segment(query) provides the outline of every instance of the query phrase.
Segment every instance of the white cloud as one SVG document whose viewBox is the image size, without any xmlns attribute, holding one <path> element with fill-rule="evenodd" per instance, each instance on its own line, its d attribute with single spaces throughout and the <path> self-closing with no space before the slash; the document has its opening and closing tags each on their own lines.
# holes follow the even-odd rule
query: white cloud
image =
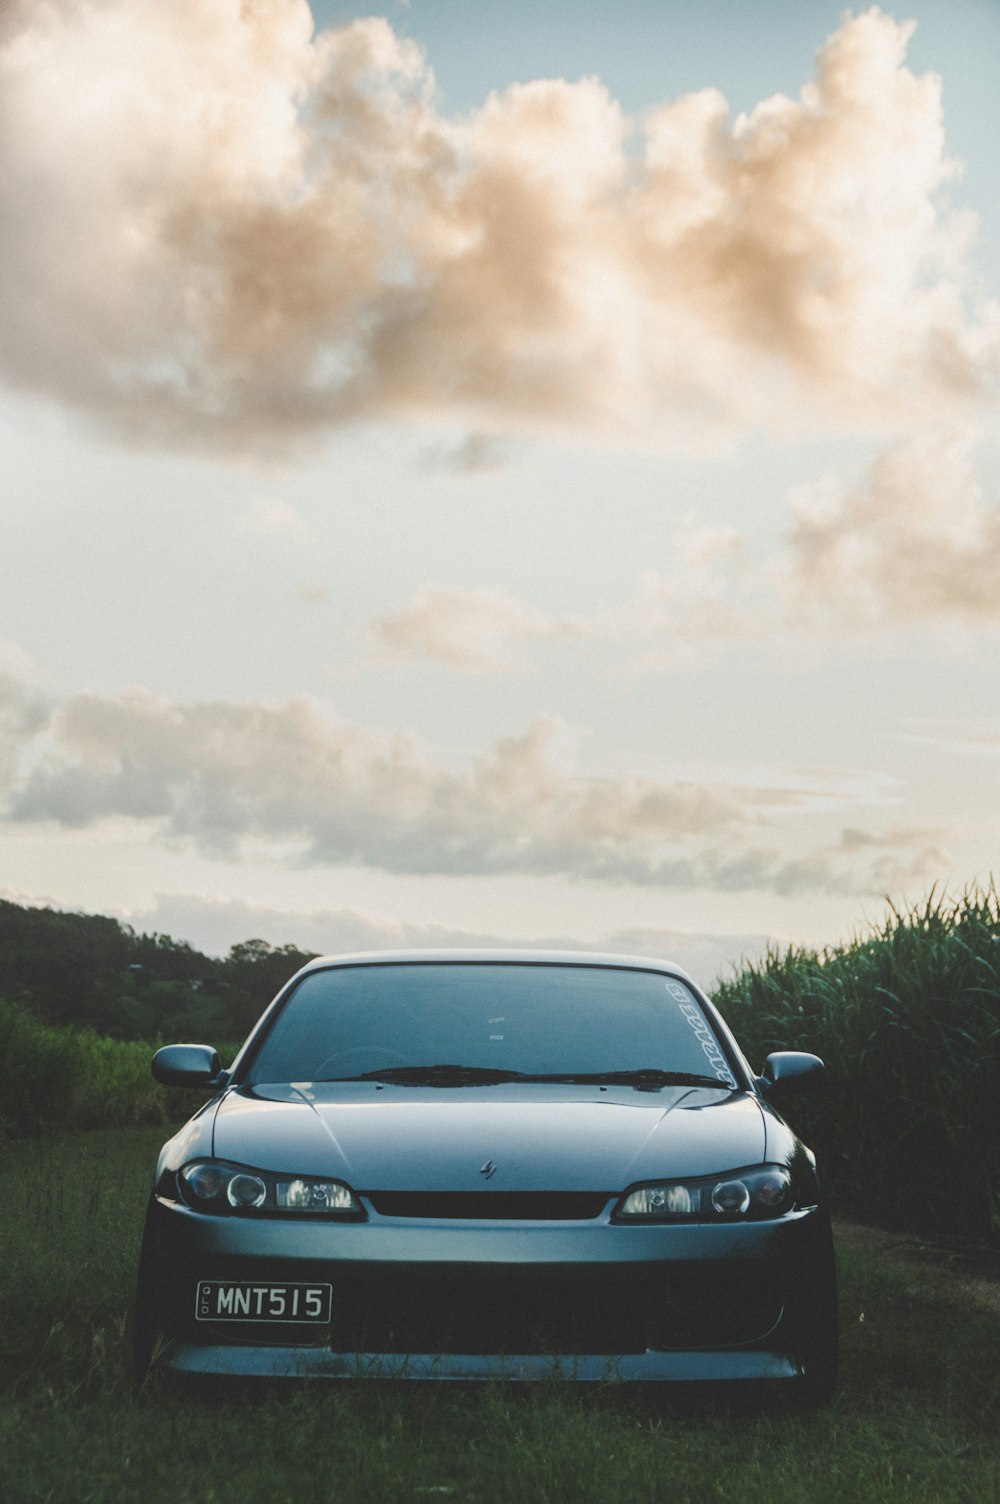
<svg viewBox="0 0 1000 1504">
<path fill-rule="evenodd" d="M 424 466 L 431 471 L 441 471 L 457 476 L 466 476 L 492 473 L 503 468 L 507 459 L 507 446 L 500 436 L 480 431 L 471 431 L 457 442 L 442 442 L 428 447 L 424 455 Z"/>
<path fill-rule="evenodd" d="M 970 434 L 935 431 L 896 445 L 880 454 L 861 483 L 847 490 L 830 476 L 795 497 L 795 518 L 787 539 L 786 580 L 796 613 L 864 628 L 873 624 L 952 620 L 978 626 L 1000 623 L 1000 506 L 987 504 L 974 467 Z"/>
<path fill-rule="evenodd" d="M 570 619 L 556 620 L 530 609 L 500 590 L 461 590 L 427 583 L 398 611 L 384 614 L 369 624 L 368 635 L 380 649 L 392 656 L 415 658 L 427 657 L 457 669 L 474 672 L 498 672 L 514 667 L 518 645 L 529 640 L 573 639 L 581 635 L 583 625 Z"/>
<path fill-rule="evenodd" d="M 621 607 L 605 612 L 592 624 L 596 637 L 619 643 L 633 654 L 623 662 L 627 673 L 670 671 L 702 661 L 728 643 L 753 641 L 765 633 L 769 622 L 761 600 L 762 573 L 749 551 L 747 538 L 732 528 L 699 527 L 689 518 L 670 546 L 671 561 L 667 570 L 648 569 L 642 574 L 636 595 Z"/>
<path fill-rule="evenodd" d="M 327 583 L 315 580 L 301 582 L 296 591 L 297 597 L 306 604 L 313 605 L 323 604 L 331 599 L 332 593 L 331 587 Z"/>
<path fill-rule="evenodd" d="M 377 648 L 391 656 L 431 660 L 460 671 L 480 673 L 507 671 L 520 665 L 528 645 L 541 641 L 609 643 L 634 656 L 621 660 L 627 672 L 674 668 L 704 657 L 707 651 L 737 637 L 744 641 L 759 635 L 762 624 L 753 591 L 760 586 L 759 572 L 749 559 L 746 539 L 733 529 L 698 527 L 690 518 L 672 539 L 670 573 L 645 570 L 631 599 L 592 615 L 548 616 L 498 588 L 462 589 L 426 583 L 398 610 L 385 613 L 368 623 L 367 636 Z"/>
<path fill-rule="evenodd" d="M 770 937 L 757 933 L 696 933 L 668 928 L 615 930 L 589 937 L 550 935 L 542 938 L 474 931 L 441 923 L 404 923 L 384 914 L 368 913 L 349 908 L 325 908 L 307 912 L 278 909 L 241 900 L 211 898 L 192 894 L 159 894 L 152 907 L 123 913 L 121 917 L 141 931 L 150 930 L 185 940 L 211 955 L 224 955 L 232 945 L 250 937 L 261 938 L 273 945 L 292 944 L 303 950 L 329 954 L 388 949 L 422 950 L 440 947 L 586 950 L 669 959 L 687 970 L 703 985 L 708 985 L 747 958 L 765 953 Z M 18 894 L 16 902 L 29 902 Z"/>
<path fill-rule="evenodd" d="M 82 693 L 65 702 L 49 729 L 58 750 L 42 757 L 13 791 L 9 815 L 19 821 L 51 820 L 73 829 L 113 816 L 152 821 L 169 834 L 218 853 L 236 854 L 247 838 L 294 845 L 303 861 L 361 862 L 399 872 L 588 871 L 612 874 L 622 868 L 655 869 L 662 843 L 730 828 L 741 816 L 733 797 L 694 784 L 587 778 L 577 771 L 572 739 L 560 722 L 539 716 L 524 734 L 503 740 L 463 769 L 453 770 L 411 735 L 382 733 L 368 726 L 325 720 L 304 699 L 278 704 L 224 701 L 181 706 L 142 692 L 114 698 Z"/>
<path fill-rule="evenodd" d="M 51 710 L 48 701 L 20 672 L 27 662 L 27 657 L 2 644 L 0 654 L 0 789 L 15 778 L 23 753 L 36 736 L 44 730 L 49 721 Z"/>
<path fill-rule="evenodd" d="M 782 542 L 769 557 L 754 557 L 749 537 L 734 529 L 700 527 L 690 518 L 669 543 L 669 567 L 644 571 L 631 598 L 599 613 L 554 619 L 497 590 L 459 591 L 428 583 L 398 611 L 386 613 L 369 625 L 369 636 L 382 648 L 401 656 L 431 659 L 453 668 L 481 672 L 513 668 L 522 662 L 530 644 L 545 640 L 611 646 L 619 650 L 616 673 L 663 673 L 702 662 L 728 645 L 798 641 L 851 635 L 883 639 L 888 628 L 941 632 L 952 626 L 989 632 L 1000 625 L 1000 505 L 988 501 L 975 469 L 973 433 L 932 431 L 887 446 L 853 485 L 832 474 L 791 489 L 791 519 Z"/>
<path fill-rule="evenodd" d="M 873 9 L 845 21 L 819 52 L 816 77 L 794 98 L 777 95 L 735 120 L 712 89 L 658 105 L 637 127 L 596 79 L 515 83 L 458 122 L 439 114 L 427 60 L 379 18 L 314 35 L 306 0 L 54 0 L 8 8 L 0 38 L 0 350 L 9 381 L 84 408 L 129 434 L 182 445 L 277 445 L 357 416 L 411 415 L 464 424 L 478 434 L 557 427 L 672 444 L 715 429 L 770 421 L 861 424 L 940 411 L 993 388 L 1000 346 L 1000 313 L 975 299 L 963 263 L 974 222 L 944 208 L 940 191 L 955 174 L 945 155 L 939 80 L 904 65 L 910 28 Z"/>
<path fill-rule="evenodd" d="M 852 893 L 880 891 L 893 861 L 914 864 L 922 851 L 942 855 L 925 832 L 876 832 L 803 846 L 795 824 L 812 827 L 820 800 L 828 816 L 838 808 L 828 776 L 751 784 L 597 775 L 581 771 L 575 737 L 564 724 L 546 715 L 458 766 L 409 735 L 326 717 L 309 702 L 218 701 L 182 705 L 139 691 L 118 695 L 76 694 L 57 707 L 44 705 L 12 681 L 4 686 L 12 730 L 8 745 L 6 821 L 12 825 L 41 824 L 82 831 L 113 819 L 144 823 L 150 834 L 232 861 L 253 850 L 294 865 L 361 865 L 397 874 L 533 874 L 685 890 Z M 859 800 L 848 792 L 840 803 L 856 810 Z"/>
<path fill-rule="evenodd" d="M 278 501 L 257 500 L 241 522 L 241 530 L 251 536 L 270 542 L 279 538 L 300 547 L 309 541 L 309 528 L 301 514 L 288 504 Z"/>
<path fill-rule="evenodd" d="M 753 558 L 745 534 L 692 527 L 679 549 L 683 564 L 671 578 L 648 574 L 633 605 L 603 623 L 605 631 L 631 619 L 635 633 L 650 643 L 637 666 L 662 669 L 725 642 L 786 639 L 788 634 L 883 636 L 887 629 L 993 629 L 1000 624 L 1000 504 L 986 497 L 975 463 L 976 435 L 971 429 L 945 430 L 935 426 L 884 447 L 853 485 L 831 473 L 792 489 L 788 499 L 792 516 L 781 545 L 769 557 Z M 666 649 L 658 647 L 657 637 L 669 640 Z"/>
<path fill-rule="evenodd" d="M 925 718 L 908 722 L 901 735 L 904 740 L 934 747 L 940 751 L 969 756 L 994 758 L 1000 755 L 1000 719 L 976 718 L 961 719 L 947 718 Z"/>
</svg>

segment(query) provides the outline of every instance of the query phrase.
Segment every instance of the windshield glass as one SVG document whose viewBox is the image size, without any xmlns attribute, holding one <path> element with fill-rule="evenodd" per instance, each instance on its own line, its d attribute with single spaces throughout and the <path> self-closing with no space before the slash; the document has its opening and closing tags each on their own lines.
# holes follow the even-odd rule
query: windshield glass
<svg viewBox="0 0 1000 1504">
<path fill-rule="evenodd" d="M 713 1078 L 730 1087 L 737 1081 L 694 994 L 678 979 L 651 971 L 555 964 L 448 962 L 347 966 L 318 971 L 304 977 L 277 1016 L 247 1074 L 247 1083 L 310 1082 L 356 1077 L 384 1070 L 449 1064 L 488 1071 L 510 1071 L 528 1075 L 591 1074 L 660 1070 Z"/>
</svg>

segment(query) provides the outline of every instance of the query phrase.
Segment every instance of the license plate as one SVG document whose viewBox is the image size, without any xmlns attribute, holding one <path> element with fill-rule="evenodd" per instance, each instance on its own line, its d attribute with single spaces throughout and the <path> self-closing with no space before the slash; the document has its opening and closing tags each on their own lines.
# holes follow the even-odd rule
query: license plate
<svg viewBox="0 0 1000 1504">
<path fill-rule="evenodd" d="M 331 1284 L 199 1281 L 196 1293 L 196 1319 L 202 1321 L 276 1322 L 289 1323 L 329 1323 L 331 1318 L 332 1288 Z"/>
</svg>

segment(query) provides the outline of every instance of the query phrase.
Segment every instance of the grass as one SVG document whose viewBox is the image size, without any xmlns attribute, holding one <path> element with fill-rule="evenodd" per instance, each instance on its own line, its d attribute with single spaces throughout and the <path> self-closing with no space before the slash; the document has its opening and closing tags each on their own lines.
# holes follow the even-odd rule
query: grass
<svg viewBox="0 0 1000 1504">
<path fill-rule="evenodd" d="M 831 1089 L 821 1101 L 789 1104 L 795 1124 L 819 1155 L 827 1185 L 880 1222 L 895 1219 L 918 1230 L 946 1231 L 975 1238 L 1000 1237 L 1000 1119 L 996 1104 L 996 1083 L 1000 1062 L 1000 894 L 994 882 L 951 899 L 935 894 L 924 904 L 905 911 L 892 910 L 887 920 L 847 944 L 817 953 L 795 948 L 770 954 L 715 990 L 715 999 L 757 1069 L 772 1049 L 804 1049 L 823 1056 Z"/>
<path fill-rule="evenodd" d="M 162 1041 L 124 1041 L 100 1035 L 91 1030 L 46 1024 L 22 1006 L 0 999 L 0 1138 L 69 1129 L 167 1123 L 196 1108 L 203 1096 L 162 1086 L 152 1078 L 150 1067 L 153 1054 Z M 220 1044 L 220 1052 L 227 1064 L 235 1053 L 236 1046 Z"/>
<path fill-rule="evenodd" d="M 77 1504 L 231 1501 L 438 1501 L 601 1501 L 712 1500 L 902 1501 L 975 1504 L 1000 1497 L 1000 1319 L 964 1306 L 945 1277 L 899 1272 L 860 1252 L 842 1256 L 844 1367 L 841 1389 L 832 1407 L 815 1415 L 661 1409 L 649 1397 L 615 1386 L 587 1392 L 564 1386 L 455 1388 L 369 1384 L 240 1390 L 221 1398 L 176 1390 L 155 1379 L 136 1391 L 128 1378 L 125 1328 L 145 1196 L 162 1128 L 131 1128 L 7 1144 L 0 1167 L 0 1495 L 16 1504 L 71 1499 Z"/>
</svg>

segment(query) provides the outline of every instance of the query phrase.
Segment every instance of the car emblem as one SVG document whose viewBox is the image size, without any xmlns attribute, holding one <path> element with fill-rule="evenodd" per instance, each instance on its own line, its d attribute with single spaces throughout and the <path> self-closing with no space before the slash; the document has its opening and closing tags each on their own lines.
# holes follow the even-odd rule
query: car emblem
<svg viewBox="0 0 1000 1504">
<path fill-rule="evenodd" d="M 479 1173 L 487 1179 L 491 1178 L 496 1171 L 497 1165 L 492 1159 L 488 1159 L 481 1168 Z"/>
</svg>

